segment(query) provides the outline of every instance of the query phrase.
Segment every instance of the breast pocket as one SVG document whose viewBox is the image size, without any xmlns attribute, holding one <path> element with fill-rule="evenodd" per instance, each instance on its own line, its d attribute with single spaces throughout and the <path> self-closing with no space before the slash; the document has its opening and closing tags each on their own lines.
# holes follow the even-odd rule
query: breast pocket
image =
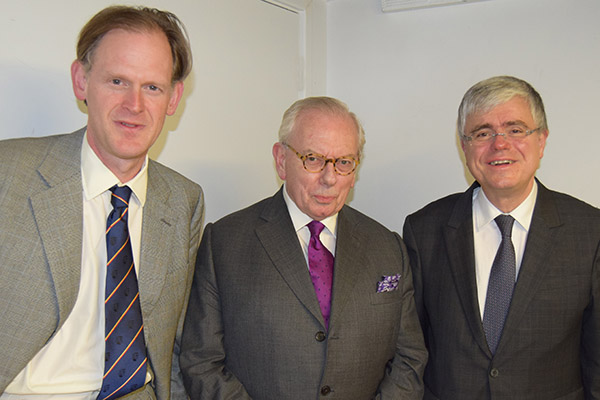
<svg viewBox="0 0 600 400">
<path fill-rule="evenodd" d="M 397 289 L 392 291 L 380 293 L 376 292 L 370 294 L 370 301 L 372 305 L 379 305 L 384 304 L 397 303 L 401 302 L 402 298 L 402 293 L 400 289 Z"/>
</svg>

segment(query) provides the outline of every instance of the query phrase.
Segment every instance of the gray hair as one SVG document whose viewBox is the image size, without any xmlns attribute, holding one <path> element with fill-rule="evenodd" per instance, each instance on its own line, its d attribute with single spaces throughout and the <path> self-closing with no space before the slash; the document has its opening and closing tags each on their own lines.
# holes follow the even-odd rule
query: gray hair
<svg viewBox="0 0 600 400">
<path fill-rule="evenodd" d="M 548 130 L 546 115 L 542 99 L 538 92 L 526 81 L 510 76 L 497 76 L 478 82 L 469 89 L 464 96 L 458 110 L 457 129 L 458 134 L 462 138 L 465 134 L 464 130 L 467 118 L 472 114 L 478 112 L 486 112 L 497 106 L 506 102 L 517 96 L 523 97 L 528 102 L 532 116 L 541 132 Z"/>
<path fill-rule="evenodd" d="M 287 143 L 294 131 L 295 125 L 299 115 L 308 110 L 317 110 L 330 113 L 334 115 L 338 115 L 347 116 L 351 118 L 356 126 L 357 130 L 359 146 L 358 147 L 358 157 L 361 157 L 366 140 L 364 130 L 357 116 L 349 110 L 348 106 L 343 102 L 337 99 L 329 97 L 307 97 L 293 103 L 284 113 L 279 131 L 279 142 L 283 143 Z"/>
</svg>

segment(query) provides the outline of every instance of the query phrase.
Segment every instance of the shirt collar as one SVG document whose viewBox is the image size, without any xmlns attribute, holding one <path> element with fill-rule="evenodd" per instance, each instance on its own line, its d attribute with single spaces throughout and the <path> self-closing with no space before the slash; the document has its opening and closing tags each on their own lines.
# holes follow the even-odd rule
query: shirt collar
<svg viewBox="0 0 600 400">
<path fill-rule="evenodd" d="M 284 183 L 283 193 L 284 199 L 288 209 L 295 231 L 297 232 L 303 228 L 309 223 L 314 220 L 299 209 L 295 203 L 288 194 Z M 337 218 L 339 213 L 337 213 L 320 221 L 320 222 L 324 224 L 327 230 L 335 237 L 336 235 L 337 222 Z"/>
<path fill-rule="evenodd" d="M 127 182 L 120 182 L 118 178 L 104 165 L 90 146 L 87 140 L 87 133 L 86 131 L 81 150 L 81 169 L 83 190 L 85 199 L 89 200 L 103 193 L 116 184 L 129 186 L 142 207 L 144 206 L 146 198 L 147 180 L 148 174 L 147 172 L 148 158 L 147 154 L 141 169 L 136 176 Z"/>
<path fill-rule="evenodd" d="M 489 201 L 481 187 L 477 187 L 474 191 L 473 196 L 473 212 L 475 220 L 475 226 L 478 231 L 494 220 L 499 215 L 503 213 Z M 537 196 L 538 188 L 537 182 L 534 180 L 532 190 L 528 196 L 519 206 L 509 213 L 515 220 L 518 223 L 522 226 L 525 231 L 529 230 Z"/>
</svg>

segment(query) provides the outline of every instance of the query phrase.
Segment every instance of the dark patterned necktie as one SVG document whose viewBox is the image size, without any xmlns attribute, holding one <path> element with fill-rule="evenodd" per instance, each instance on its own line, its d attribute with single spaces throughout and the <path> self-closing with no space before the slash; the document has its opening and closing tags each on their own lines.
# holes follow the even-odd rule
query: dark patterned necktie
<svg viewBox="0 0 600 400">
<path fill-rule="evenodd" d="M 494 219 L 501 232 L 502 239 L 491 269 L 483 318 L 483 326 L 487 341 L 492 354 L 495 354 L 498 345 L 509 308 L 515 284 L 516 272 L 516 261 L 515 252 L 511 238 L 514 219 L 511 215 L 500 215 Z"/>
<path fill-rule="evenodd" d="M 114 208 L 109 215 L 107 222 L 106 238 L 107 244 L 107 260 L 105 304 L 105 373 L 98 399 L 115 399 L 140 388 L 145 384 L 147 358 L 137 280 L 135 271 L 127 221 L 128 213 L 128 204 L 132 189 L 126 186 L 120 187 L 115 186 L 110 189 L 112 193 L 111 202 Z"/>
<path fill-rule="evenodd" d="M 323 223 L 316 221 L 312 221 L 307 225 L 310 231 L 311 235 L 308 248 L 308 255 L 309 269 L 311 278 L 325 323 L 326 328 L 328 328 L 331 304 L 331 292 L 333 276 L 334 257 L 322 243 L 319 236 L 324 227 Z"/>
</svg>

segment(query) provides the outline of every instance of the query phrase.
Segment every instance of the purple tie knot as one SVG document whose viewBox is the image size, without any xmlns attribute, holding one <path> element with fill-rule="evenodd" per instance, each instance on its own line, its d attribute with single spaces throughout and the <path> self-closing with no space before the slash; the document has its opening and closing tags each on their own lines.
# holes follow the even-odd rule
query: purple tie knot
<svg viewBox="0 0 600 400">
<path fill-rule="evenodd" d="M 316 236 L 318 237 L 324 228 L 324 224 L 318 221 L 313 220 L 307 225 L 310 231 L 311 235 L 312 236 Z"/>
</svg>

